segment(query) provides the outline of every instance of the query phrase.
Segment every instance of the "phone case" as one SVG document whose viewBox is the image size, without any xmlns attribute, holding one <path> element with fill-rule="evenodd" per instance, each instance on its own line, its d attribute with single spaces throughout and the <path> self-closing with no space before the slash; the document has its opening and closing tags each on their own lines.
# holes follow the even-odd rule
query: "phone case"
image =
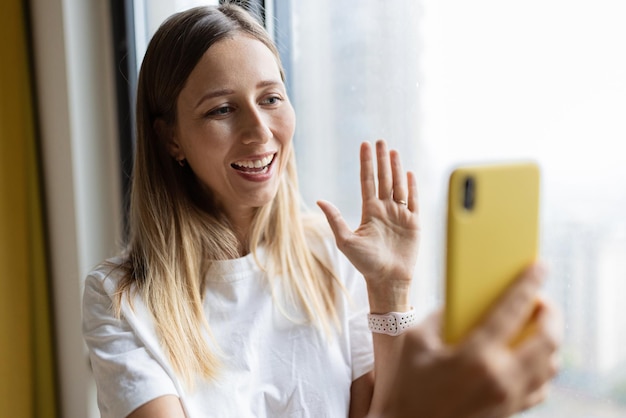
<svg viewBox="0 0 626 418">
<path fill-rule="evenodd" d="M 458 343 L 481 319 L 511 282 L 536 258 L 538 250 L 538 231 L 540 174 L 538 166 L 533 163 L 515 163 L 511 164 L 466 166 L 456 169 L 450 176 L 448 202 L 446 272 L 446 301 L 443 336 L 446 343 Z"/>
</svg>

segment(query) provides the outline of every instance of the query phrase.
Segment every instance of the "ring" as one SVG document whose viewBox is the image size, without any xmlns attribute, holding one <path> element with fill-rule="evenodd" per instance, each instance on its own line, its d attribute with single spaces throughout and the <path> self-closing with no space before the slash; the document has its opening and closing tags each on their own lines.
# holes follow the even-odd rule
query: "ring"
<svg viewBox="0 0 626 418">
<path fill-rule="evenodd" d="M 407 206 L 407 202 L 405 200 L 397 199 L 393 199 L 394 201 L 395 202 L 399 204 Z"/>
</svg>

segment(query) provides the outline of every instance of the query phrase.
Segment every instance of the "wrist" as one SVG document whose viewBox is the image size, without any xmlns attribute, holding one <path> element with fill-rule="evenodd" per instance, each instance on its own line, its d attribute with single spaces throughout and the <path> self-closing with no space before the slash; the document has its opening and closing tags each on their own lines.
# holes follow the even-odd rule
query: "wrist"
<svg viewBox="0 0 626 418">
<path fill-rule="evenodd" d="M 410 296 L 410 282 L 406 283 L 395 283 L 388 281 L 381 284 L 371 285 L 368 281 L 367 289 L 370 308 L 370 313 L 381 314 L 391 312 L 406 312 L 411 309 Z"/>
<path fill-rule="evenodd" d="M 405 312 L 390 312 L 386 314 L 368 314 L 368 327 L 371 332 L 392 336 L 396 336 L 400 335 L 417 324 L 417 317 L 413 308 Z"/>
</svg>

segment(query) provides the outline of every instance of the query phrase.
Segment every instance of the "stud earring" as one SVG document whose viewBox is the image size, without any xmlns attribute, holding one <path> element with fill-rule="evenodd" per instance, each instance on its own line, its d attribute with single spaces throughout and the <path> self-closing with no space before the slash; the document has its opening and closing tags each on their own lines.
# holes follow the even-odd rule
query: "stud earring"
<svg viewBox="0 0 626 418">
<path fill-rule="evenodd" d="M 182 159 L 178 160 L 177 161 L 180 167 L 184 167 L 186 163 L 186 161 L 183 157 Z"/>
</svg>

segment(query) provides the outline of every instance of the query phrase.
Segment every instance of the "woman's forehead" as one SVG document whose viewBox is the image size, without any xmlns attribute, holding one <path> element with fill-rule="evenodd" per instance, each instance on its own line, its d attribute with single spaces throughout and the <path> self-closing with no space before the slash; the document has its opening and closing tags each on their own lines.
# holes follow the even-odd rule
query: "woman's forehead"
<svg viewBox="0 0 626 418">
<path fill-rule="evenodd" d="M 243 81 L 250 82 L 254 79 L 267 81 L 276 79 L 281 82 L 281 76 L 279 64 L 275 55 L 262 41 L 250 36 L 237 34 L 231 37 L 225 38 L 212 45 L 204 54 L 190 74 L 187 83 L 192 84 L 200 83 L 204 85 L 209 84 L 213 85 L 236 84 Z"/>
</svg>

